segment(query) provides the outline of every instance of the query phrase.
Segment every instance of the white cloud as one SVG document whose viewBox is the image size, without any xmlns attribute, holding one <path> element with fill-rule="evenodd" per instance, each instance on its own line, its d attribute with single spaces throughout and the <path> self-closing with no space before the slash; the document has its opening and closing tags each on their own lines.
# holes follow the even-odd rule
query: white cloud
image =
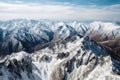
<svg viewBox="0 0 120 80">
<path fill-rule="evenodd" d="M 4 3 L 0 3 L 0 20 L 4 20 L 8 19 L 19 18 L 36 19 L 57 19 L 59 20 L 68 19 L 72 20 L 76 19 L 83 20 L 112 20 L 116 21 L 120 20 L 120 16 L 119 18 L 120 12 L 118 11 L 114 11 L 113 13 L 113 9 L 115 8 L 107 7 L 109 8 L 94 8 L 97 6 L 93 7 L 94 6 L 90 7 L 79 6 L 71 5 L 54 5 L 50 4 L 52 5 L 45 4 L 47 5 L 37 4 L 20 4 Z M 110 8 L 112 9 L 107 9 Z"/>
<path fill-rule="evenodd" d="M 113 10 L 116 10 L 120 12 L 120 4 L 114 4 L 116 5 L 106 6 L 105 9 Z"/>
<path fill-rule="evenodd" d="M 19 1 L 15 1 L 15 3 L 23 3 L 25 2 Z"/>
</svg>

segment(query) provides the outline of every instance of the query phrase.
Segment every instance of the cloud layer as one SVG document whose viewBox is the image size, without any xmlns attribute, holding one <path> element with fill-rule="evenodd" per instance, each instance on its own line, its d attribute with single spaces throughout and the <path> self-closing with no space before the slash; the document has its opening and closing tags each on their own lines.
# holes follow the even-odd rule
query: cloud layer
<svg viewBox="0 0 120 80">
<path fill-rule="evenodd" d="M 6 3 L 0 2 L 0 20 L 13 19 L 18 18 L 35 19 L 44 19 L 61 20 L 102 20 L 107 21 L 105 20 L 110 21 L 120 21 L 120 15 L 119 17 L 120 13 L 120 4 L 119 4 L 108 6 L 97 7 L 96 5 L 82 6 L 66 3 L 64 4 L 43 4 L 45 5 L 41 4 L 25 4 L 21 2 L 18 3 L 20 4 L 14 3 Z"/>
</svg>

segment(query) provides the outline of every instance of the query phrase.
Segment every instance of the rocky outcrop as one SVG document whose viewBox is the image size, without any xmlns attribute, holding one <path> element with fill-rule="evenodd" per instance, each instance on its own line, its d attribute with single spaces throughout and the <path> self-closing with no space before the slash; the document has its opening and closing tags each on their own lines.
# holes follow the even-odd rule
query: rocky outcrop
<svg viewBox="0 0 120 80">
<path fill-rule="evenodd" d="M 0 60 L 0 80 L 54 80 L 99 80 L 101 79 L 108 80 L 112 78 L 114 80 L 118 80 L 120 79 L 119 74 L 120 76 L 120 61 L 119 50 L 120 44 L 119 46 L 120 40 L 119 41 L 120 34 L 118 30 L 119 30 L 120 26 L 115 24 L 109 23 L 95 22 L 88 24 L 82 25 L 84 24 L 76 23 L 72 24 L 68 23 L 52 23 L 44 21 L 43 22 L 39 21 L 38 21 L 16 20 L 18 21 L 3 22 L 0 26 L 2 27 L 7 25 L 11 28 L 9 29 L 5 28 L 5 27 L 0 29 L 0 55 L 1 53 Z M 107 30 L 108 25 L 112 28 L 108 29 Z M 11 25 L 14 27 L 10 27 Z M 27 53 L 30 52 L 31 54 Z"/>
<path fill-rule="evenodd" d="M 79 37 L 88 36 L 93 40 L 97 42 L 103 42 L 109 40 L 115 40 L 120 38 L 120 28 L 119 24 L 117 24 L 109 22 L 99 22 L 83 23 L 75 22 L 69 23 L 71 22 L 66 23 L 60 22 L 55 22 L 44 20 L 29 20 L 21 19 L 17 19 L 15 20 L 1 21 L 0 24 L 0 55 L 5 55 L 10 54 L 13 52 L 25 51 L 29 53 L 31 53 L 37 51 L 46 47 L 58 41 L 63 41 L 63 45 L 65 41 L 70 41 L 74 40 L 74 36 L 81 36 Z M 118 48 L 116 48 L 115 51 L 119 52 Z"/>
</svg>

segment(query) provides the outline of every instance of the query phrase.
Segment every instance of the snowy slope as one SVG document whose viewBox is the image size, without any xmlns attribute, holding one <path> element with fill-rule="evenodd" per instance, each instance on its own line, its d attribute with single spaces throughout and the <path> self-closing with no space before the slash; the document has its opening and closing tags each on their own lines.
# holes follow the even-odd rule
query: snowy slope
<svg viewBox="0 0 120 80">
<path fill-rule="evenodd" d="M 16 19 L 18 20 L 0 21 L 0 80 L 103 80 L 120 80 L 120 54 L 119 56 L 120 48 L 120 25 L 115 23 L 109 22 L 93 22 L 89 23 L 73 22 L 54 22 L 47 20 L 36 20 Z"/>
<path fill-rule="evenodd" d="M 25 51 L 30 52 L 34 52 L 34 48 L 37 46 L 41 46 L 38 50 L 42 48 L 43 45 L 47 44 L 52 41 L 57 40 L 59 40 L 67 38 L 67 37 L 76 35 L 83 36 L 88 36 L 94 40 L 97 41 L 106 41 L 104 40 L 119 38 L 120 36 L 120 26 L 114 23 L 108 22 L 96 22 L 88 23 L 72 22 L 68 23 L 70 22 L 64 23 L 66 22 L 54 22 L 46 20 L 33 20 L 19 19 L 15 19 L 17 20 L 0 21 L 0 54 L 2 55 L 11 54 L 12 52 L 16 52 L 24 50 Z"/>
<path fill-rule="evenodd" d="M 85 40 L 88 38 L 80 38 L 77 36 L 76 40 L 75 40 L 72 42 L 68 42 L 66 43 L 66 47 L 60 47 L 60 44 L 53 47 L 55 50 L 48 48 L 43 49 L 32 54 L 29 54 L 25 52 L 14 53 L 6 58 L 5 61 L 1 62 L 0 69 L 1 72 L 0 77 L 3 80 L 8 80 L 12 79 L 19 80 L 59 80 L 102 80 L 100 79 L 107 80 L 119 80 L 120 78 L 120 76 L 114 73 L 112 70 L 113 67 L 117 69 L 119 68 L 111 64 L 115 63 L 112 61 L 110 56 L 103 50 L 101 46 L 98 45 L 94 42 L 90 40 Z"/>
</svg>

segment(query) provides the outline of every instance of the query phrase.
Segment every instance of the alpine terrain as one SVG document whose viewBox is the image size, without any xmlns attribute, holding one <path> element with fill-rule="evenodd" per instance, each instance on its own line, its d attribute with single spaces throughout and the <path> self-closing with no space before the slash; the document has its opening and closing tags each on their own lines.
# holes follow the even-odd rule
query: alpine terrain
<svg viewBox="0 0 120 80">
<path fill-rule="evenodd" d="M 65 22 L 56 21 L 42 20 L 35 20 L 17 19 L 13 19 L 15 20 L 0 21 L 0 80 L 120 80 L 120 23 L 118 22 L 96 22 L 98 21 L 92 22 L 81 22 L 77 21 Z"/>
</svg>

